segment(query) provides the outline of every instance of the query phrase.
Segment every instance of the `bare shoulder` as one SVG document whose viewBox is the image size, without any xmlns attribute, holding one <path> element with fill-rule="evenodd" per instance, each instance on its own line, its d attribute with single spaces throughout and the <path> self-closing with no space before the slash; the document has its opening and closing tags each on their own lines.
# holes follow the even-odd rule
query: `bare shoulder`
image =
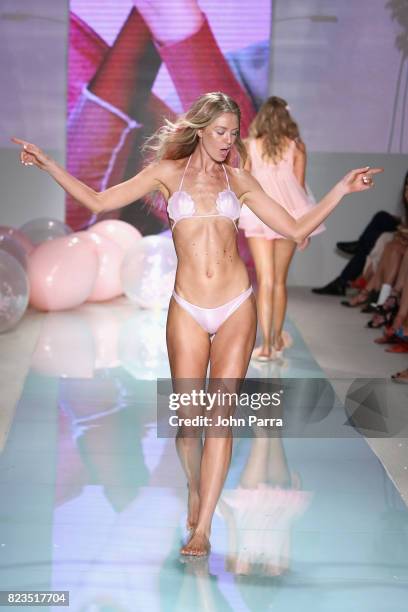
<svg viewBox="0 0 408 612">
<path fill-rule="evenodd" d="M 299 138 L 298 138 L 294 141 L 296 146 L 294 151 L 300 154 L 306 154 L 306 147 L 303 141 Z"/>
<path fill-rule="evenodd" d="M 181 171 L 185 164 L 185 159 L 175 160 L 169 160 L 164 160 L 156 161 L 147 165 L 143 171 L 150 174 L 153 177 L 158 189 L 164 196 L 167 199 L 173 190 L 172 187 L 174 181 L 174 177 Z"/>
<path fill-rule="evenodd" d="M 144 169 L 154 174 L 163 179 L 172 175 L 181 165 L 182 160 L 170 160 L 166 159 L 164 160 L 154 161 L 149 164 Z"/>
<path fill-rule="evenodd" d="M 239 168 L 228 166 L 228 169 L 231 180 L 237 183 L 245 182 L 249 180 L 254 180 L 254 178 L 251 173 L 247 170 L 243 168 Z"/>
<path fill-rule="evenodd" d="M 245 195 L 260 184 L 258 182 L 249 171 L 242 168 L 238 168 L 228 167 L 230 178 L 231 186 L 233 190 L 241 201 Z"/>
</svg>

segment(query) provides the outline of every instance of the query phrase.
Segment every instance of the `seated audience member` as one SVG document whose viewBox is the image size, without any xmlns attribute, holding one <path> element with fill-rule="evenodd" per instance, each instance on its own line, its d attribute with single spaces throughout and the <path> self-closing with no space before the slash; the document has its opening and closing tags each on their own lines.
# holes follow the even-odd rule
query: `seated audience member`
<svg viewBox="0 0 408 612">
<path fill-rule="evenodd" d="M 400 267 L 408 247 L 408 227 L 400 225 L 392 238 L 385 246 L 377 268 L 365 287 L 355 296 L 348 300 L 341 303 L 346 306 L 353 307 L 363 305 L 367 305 L 363 312 L 369 312 L 373 311 L 378 307 L 382 307 L 390 295 L 399 275 Z"/>
<path fill-rule="evenodd" d="M 357 241 L 353 242 L 341 242 L 337 243 L 337 247 L 342 251 L 348 254 L 352 254 L 352 257 L 339 276 L 325 286 L 311 289 L 314 293 L 322 295 L 336 295 L 341 296 L 345 295 L 347 286 L 360 275 L 364 268 L 367 257 L 375 245 L 379 237 L 385 232 L 394 232 L 402 222 L 406 223 L 408 215 L 408 171 L 404 180 L 402 192 L 403 219 L 384 211 L 376 213 Z"/>
</svg>

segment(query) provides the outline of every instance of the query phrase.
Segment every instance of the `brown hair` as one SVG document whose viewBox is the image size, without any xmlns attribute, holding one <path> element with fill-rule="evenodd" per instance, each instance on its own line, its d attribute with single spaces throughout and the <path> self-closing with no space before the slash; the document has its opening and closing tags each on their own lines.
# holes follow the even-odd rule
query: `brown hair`
<svg viewBox="0 0 408 612">
<path fill-rule="evenodd" d="M 249 136 L 252 138 L 262 138 L 263 153 L 263 157 L 269 158 L 276 162 L 280 160 L 287 147 L 288 139 L 295 141 L 300 140 L 300 135 L 298 125 L 290 115 L 287 102 L 282 98 L 275 96 L 271 96 L 262 105 L 256 116 L 252 122 L 249 129 Z"/>
<path fill-rule="evenodd" d="M 235 114 L 240 125 L 241 114 L 238 104 L 227 94 L 220 92 L 211 92 L 200 96 L 192 105 L 186 113 L 173 122 L 166 119 L 164 124 L 146 142 L 143 148 L 154 152 L 155 160 L 168 159 L 176 160 L 190 156 L 196 148 L 198 141 L 198 130 L 206 127 L 210 124 L 220 115 L 227 112 Z M 246 149 L 239 135 L 233 145 L 244 163 L 246 158 Z M 233 151 L 230 152 L 225 162 L 231 164 L 233 157 Z"/>
</svg>

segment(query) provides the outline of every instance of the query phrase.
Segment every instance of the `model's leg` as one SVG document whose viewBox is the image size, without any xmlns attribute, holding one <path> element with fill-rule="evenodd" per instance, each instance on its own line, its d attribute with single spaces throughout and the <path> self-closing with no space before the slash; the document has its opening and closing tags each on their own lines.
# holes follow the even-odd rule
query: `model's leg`
<svg viewBox="0 0 408 612">
<path fill-rule="evenodd" d="M 288 270 L 296 248 L 296 243 L 285 239 L 277 239 L 275 245 L 274 268 L 273 319 L 273 339 L 274 349 L 279 351 L 285 347 L 282 339 L 282 330 L 286 313 L 287 301 L 287 289 L 286 285 Z"/>
<path fill-rule="evenodd" d="M 210 357 L 210 379 L 209 390 L 215 392 L 219 387 L 219 381 L 228 393 L 239 392 L 240 379 L 244 378 L 247 370 L 256 335 L 256 308 L 254 296 L 251 296 L 227 319 L 219 329 L 212 343 Z M 209 549 L 209 539 L 212 519 L 224 482 L 230 462 L 232 449 L 232 432 L 230 427 L 220 428 L 207 428 L 202 457 L 200 479 L 200 510 L 196 529 L 187 545 L 182 549 L 182 553 L 200 555 L 206 554 Z M 230 413 L 224 405 L 212 408 L 211 417 L 216 420 L 219 413 L 225 416 L 232 413 L 233 408 Z"/>
<path fill-rule="evenodd" d="M 210 342 L 208 333 L 204 331 L 192 317 L 172 299 L 170 303 L 167 322 L 167 346 L 174 391 L 176 393 L 190 393 L 195 388 L 204 386 L 210 354 Z M 193 528 L 197 522 L 199 506 L 199 488 L 202 442 L 202 428 L 184 427 L 179 427 L 176 438 L 176 447 L 183 468 L 187 478 L 189 494 L 187 528 Z M 192 407 L 185 406 L 178 409 L 178 416 L 192 416 Z"/>
<path fill-rule="evenodd" d="M 381 258 L 376 271 L 372 279 L 368 283 L 366 288 L 369 290 L 380 290 L 381 286 L 385 281 L 385 277 L 387 276 L 387 270 L 389 269 L 393 256 L 394 244 L 394 240 L 393 240 L 385 245 Z"/>
<path fill-rule="evenodd" d="M 274 240 L 268 240 L 264 238 L 254 238 L 247 238 L 251 254 L 254 261 L 256 272 L 258 288 L 257 297 L 257 307 L 258 319 L 262 336 L 262 344 L 260 349 L 259 356 L 270 357 L 272 339 L 273 293 L 273 283 L 274 279 L 273 274 Z"/>
<path fill-rule="evenodd" d="M 402 326 L 408 317 L 408 250 L 405 255 L 400 269 L 399 276 L 397 280 L 397 286 L 401 291 L 401 295 L 398 313 L 395 318 L 393 323 L 393 327 L 395 330 Z"/>
<path fill-rule="evenodd" d="M 379 283 L 379 295 L 376 302 L 377 306 L 383 306 L 391 293 L 393 285 L 396 282 L 402 259 L 404 254 L 405 248 L 398 240 L 393 240 L 386 245 L 379 266 L 379 273 L 378 277 Z M 380 322 L 376 321 L 375 326 L 379 326 Z"/>
<path fill-rule="evenodd" d="M 401 292 L 408 280 L 408 248 L 404 254 L 401 263 L 398 274 L 395 284 L 395 289 L 397 292 Z"/>
<path fill-rule="evenodd" d="M 383 282 L 388 284 L 393 285 L 397 279 L 403 257 L 405 253 L 406 247 L 400 243 L 396 242 L 388 243 L 394 247 L 390 249 L 388 265 L 384 271 Z"/>
</svg>

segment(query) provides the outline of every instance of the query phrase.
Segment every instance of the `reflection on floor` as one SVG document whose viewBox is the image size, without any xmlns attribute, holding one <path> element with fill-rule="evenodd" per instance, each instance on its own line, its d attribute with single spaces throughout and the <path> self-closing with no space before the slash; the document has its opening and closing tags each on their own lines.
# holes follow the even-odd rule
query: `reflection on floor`
<svg viewBox="0 0 408 612">
<path fill-rule="evenodd" d="M 156 377 L 169 375 L 164 341 L 165 312 L 150 313 L 125 306 L 87 306 L 74 312 L 45 315 L 22 391 L 0 459 L 1 510 L 0 515 L 0 590 L 70 590 L 70 609 L 75 612 L 174 611 L 302 611 L 405 611 L 408 574 L 407 509 L 375 454 L 357 433 L 347 438 L 235 438 L 232 466 L 214 519 L 210 559 L 183 561 L 177 553 L 185 534 L 186 486 L 174 447 L 174 440 L 156 437 Z M 249 377 L 324 377 L 293 324 L 288 324 L 295 341 L 284 361 L 260 367 L 251 364 Z"/>
</svg>

